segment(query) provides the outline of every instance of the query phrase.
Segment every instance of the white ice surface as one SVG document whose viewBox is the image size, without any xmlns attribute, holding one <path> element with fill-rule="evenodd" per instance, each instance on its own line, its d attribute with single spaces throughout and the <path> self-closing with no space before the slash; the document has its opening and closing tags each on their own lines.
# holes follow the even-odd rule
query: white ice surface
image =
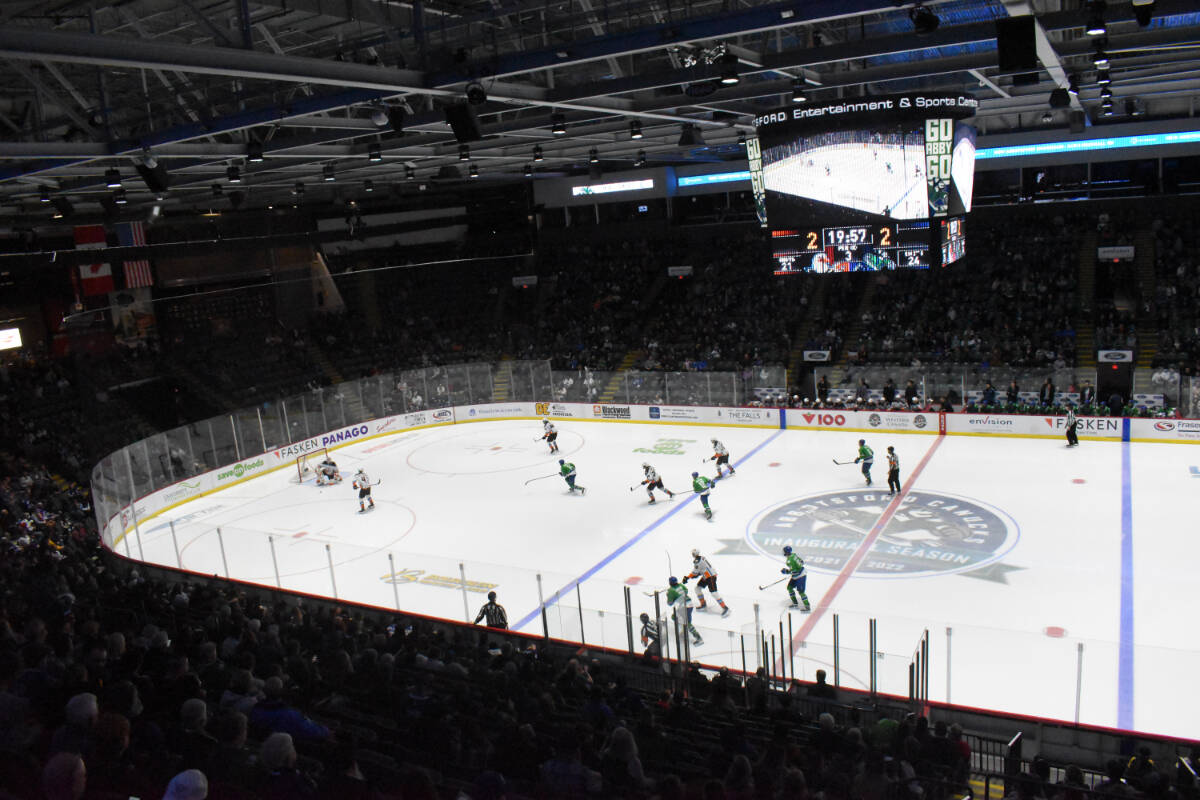
<svg viewBox="0 0 1200 800">
<path fill-rule="evenodd" d="M 472 618 L 493 585 L 513 624 L 540 634 L 538 574 L 552 635 L 579 638 L 579 596 L 587 642 L 626 647 L 623 585 L 632 585 L 635 614 L 654 609 L 648 592 L 687 571 L 693 546 L 712 559 L 732 614 L 695 613 L 705 640 L 694 659 L 741 668 L 743 636 L 748 668 L 757 667 L 755 603 L 760 627 L 779 644 L 791 638 L 795 676 L 809 680 L 818 667 L 832 672 L 833 615 L 839 620 L 841 683 L 862 688 L 869 681 L 868 619 L 878 619 L 878 689 L 905 695 L 909 662 L 924 628 L 930 631 L 930 699 L 967 705 L 1067 720 L 1074 719 L 1080 647 L 1082 643 L 1081 722 L 1193 737 L 1200 706 L 1191 678 L 1200 673 L 1200 646 L 1194 624 L 1194 566 L 1200 559 L 1197 481 L 1187 468 L 1200 460 L 1200 448 L 1163 444 L 1130 444 L 1132 610 L 1126 623 L 1127 688 L 1120 683 L 1122 620 L 1122 444 L 1089 441 L 1069 450 L 1058 440 L 742 429 L 566 421 L 559 423 L 561 456 L 575 463 L 587 496 L 569 494 L 556 476 L 558 456 L 548 456 L 537 421 L 494 421 L 420 430 L 338 449 L 334 454 L 347 483 L 327 488 L 294 484 L 286 468 L 198 499 L 142 523 L 139 535 L 127 537 L 133 556 L 175 565 L 171 520 L 184 569 L 223 574 L 222 549 L 232 577 L 275 585 L 272 544 L 282 587 L 317 594 L 352 600 L 456 619 Z M 751 544 L 751 531 L 780 504 L 835 491 L 850 508 L 801 513 L 801 523 L 857 542 L 888 509 L 884 452 L 890 443 L 901 455 L 904 481 L 926 460 L 869 552 L 853 572 L 798 545 L 809 566 L 808 591 L 815 615 L 790 614 L 784 584 L 757 589 L 781 577 L 782 556 L 772 544 Z M 975 564 L 881 576 L 879 553 L 909 545 L 933 553 L 953 539 L 954 519 L 975 520 L 975 501 L 1003 522 L 996 549 Z M 709 523 L 689 491 L 692 470 L 713 475 L 709 438 L 725 441 L 738 469 L 711 493 L 715 517 Z M 651 462 L 679 497 L 649 505 L 639 483 L 642 461 Z M 377 480 L 375 511 L 361 515 L 348 477 L 361 465 Z M 831 463 L 853 458 L 860 435 L 876 450 L 875 487 L 866 491 L 857 467 Z M 459 568 L 473 587 L 464 604 Z M 1123 690 L 1130 710 L 1123 718 L 1118 709 Z"/>
</svg>

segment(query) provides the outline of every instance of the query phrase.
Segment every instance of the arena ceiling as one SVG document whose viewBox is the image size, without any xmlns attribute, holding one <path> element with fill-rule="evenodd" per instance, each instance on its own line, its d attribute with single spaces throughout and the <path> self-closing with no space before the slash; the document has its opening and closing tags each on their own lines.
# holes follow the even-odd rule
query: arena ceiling
<svg viewBox="0 0 1200 800">
<path fill-rule="evenodd" d="M 482 180 L 523 180 L 528 166 L 537 176 L 660 165 L 739 159 L 739 134 L 751 133 L 753 115 L 791 103 L 797 88 L 811 101 L 906 90 L 969 90 L 982 102 L 976 122 L 983 133 L 1066 127 L 1068 109 L 1050 110 L 1048 93 L 1075 80 L 1080 92 L 1069 101 L 1096 122 L 1192 116 L 1200 89 L 1200 12 L 1193 0 L 1109 3 L 1103 8 L 1078 0 L 952 0 L 915 5 L 881 0 L 801 0 L 767 3 L 745 0 L 133 0 L 102 5 L 60 0 L 0 0 L 0 203 L 9 219 L 48 218 L 46 198 L 68 198 L 76 212 L 113 211 L 110 169 L 119 170 L 126 214 L 143 213 L 153 205 L 191 209 L 236 201 L 251 207 L 286 201 L 299 184 L 345 197 L 364 190 L 439 180 L 468 180 L 472 166 Z M 996 19 L 1035 13 L 1040 65 L 1035 84 L 1021 85 L 997 70 Z M 471 85 L 481 135 L 464 154 L 447 121 L 446 106 L 463 103 Z M 1103 118 L 1093 52 L 1100 40 L 1109 58 L 1114 115 Z M 1102 11 L 1107 35 L 1089 37 L 1084 28 Z M 169 191 L 153 190 L 153 176 L 169 175 Z"/>
</svg>

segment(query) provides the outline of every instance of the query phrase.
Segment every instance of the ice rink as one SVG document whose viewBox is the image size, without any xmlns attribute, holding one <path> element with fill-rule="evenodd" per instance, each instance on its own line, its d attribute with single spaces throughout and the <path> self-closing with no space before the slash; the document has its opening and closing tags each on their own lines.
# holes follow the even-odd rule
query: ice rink
<svg viewBox="0 0 1200 800">
<path fill-rule="evenodd" d="M 427 428 L 344 446 L 333 453 L 347 482 L 327 489 L 293 482 L 293 470 L 282 469 L 184 503 L 144 522 L 118 549 L 146 560 L 197 571 L 265 583 L 286 588 L 456 619 L 474 615 L 493 587 L 515 628 L 540 635 L 539 579 L 551 635 L 579 639 L 594 643 L 626 648 L 623 584 L 633 585 L 634 614 L 655 609 L 650 592 L 689 569 L 693 547 L 712 559 L 730 615 L 698 610 L 694 619 L 706 641 L 692 655 L 706 664 L 742 666 L 743 638 L 748 668 L 756 667 L 755 621 L 789 657 L 796 677 L 810 680 L 818 667 L 832 672 L 833 617 L 839 621 L 841 684 L 865 688 L 869 676 L 868 619 L 878 619 L 878 689 L 905 695 L 908 664 L 925 628 L 930 636 L 930 699 L 1067 720 L 1082 722 L 1183 736 L 1194 735 L 1200 704 L 1191 679 L 1200 672 L 1200 648 L 1194 622 L 1194 565 L 1199 562 L 1197 448 L 1182 445 L 1085 441 L 1071 450 L 1060 440 L 737 428 L 563 420 L 559 425 L 561 456 L 575 463 L 585 496 L 568 492 L 556 475 L 558 456 L 548 456 L 537 420 L 506 420 Z M 790 612 L 784 584 L 758 589 L 780 578 L 782 544 L 790 543 L 807 560 L 811 615 Z M 692 470 L 713 476 L 709 438 L 725 441 L 738 471 L 712 492 L 712 522 L 689 491 Z M 653 463 L 677 497 L 650 505 L 640 486 L 642 461 Z M 381 483 L 373 489 L 378 509 L 361 515 L 348 479 L 360 466 Z M 831 463 L 853 458 L 861 436 L 876 450 L 875 487 L 865 488 L 858 466 Z M 895 499 L 886 496 L 885 448 L 890 444 L 900 456 L 905 490 Z"/>
</svg>

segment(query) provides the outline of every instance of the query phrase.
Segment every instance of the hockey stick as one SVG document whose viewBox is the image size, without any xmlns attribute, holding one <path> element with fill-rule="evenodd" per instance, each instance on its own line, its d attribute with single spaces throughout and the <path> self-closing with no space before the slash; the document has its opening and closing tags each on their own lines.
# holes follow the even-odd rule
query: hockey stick
<svg viewBox="0 0 1200 800">
<path fill-rule="evenodd" d="M 556 474 L 541 476 L 530 479 L 524 482 L 526 486 L 535 481 L 547 478 L 558 477 L 560 476 Z"/>
<path fill-rule="evenodd" d="M 776 585 L 781 582 L 790 578 L 790 574 L 780 579 L 771 583 L 765 585 L 761 585 L 758 587 L 760 591 L 770 587 Z"/>
<path fill-rule="evenodd" d="M 669 571 L 669 575 L 675 575 L 672 564 L 670 555 L 669 550 L 665 550 L 668 561 Z"/>
<path fill-rule="evenodd" d="M 851 461 L 838 461 L 837 459 L 833 459 L 833 463 L 837 465 L 849 465 L 857 462 Z"/>
</svg>

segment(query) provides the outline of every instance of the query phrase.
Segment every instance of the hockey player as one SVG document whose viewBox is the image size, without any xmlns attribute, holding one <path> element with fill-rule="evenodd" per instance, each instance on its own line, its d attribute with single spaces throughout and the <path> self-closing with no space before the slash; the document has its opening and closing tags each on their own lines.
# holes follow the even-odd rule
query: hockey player
<svg viewBox="0 0 1200 800">
<path fill-rule="evenodd" d="M 375 505 L 371 496 L 371 482 L 369 477 L 361 467 L 356 473 L 352 485 L 359 493 L 360 513 L 374 509 Z"/>
<path fill-rule="evenodd" d="M 316 472 L 316 485 L 321 486 L 343 481 L 335 461 L 327 455 L 324 460 L 319 463 Z"/>
<path fill-rule="evenodd" d="M 643 463 L 644 478 L 641 484 L 646 486 L 646 490 L 649 497 L 649 504 L 653 504 L 657 501 L 653 492 L 656 488 L 665 492 L 669 498 L 673 498 L 675 493 L 665 488 L 661 478 L 653 467 L 647 463 Z"/>
<path fill-rule="evenodd" d="M 660 633 L 657 621 L 652 621 L 647 613 L 642 613 L 639 618 L 642 623 L 641 636 L 641 642 L 645 648 L 644 653 L 644 657 L 648 660 L 653 660 L 657 658 L 661 655 Z"/>
<path fill-rule="evenodd" d="M 800 600 L 803 600 L 803 612 L 808 614 L 811 610 L 811 606 L 805 591 L 807 577 L 804 562 L 798 555 L 793 553 L 791 546 L 783 546 L 783 552 L 786 566 L 780 570 L 782 574 L 790 574 L 790 579 L 786 585 L 791 601 L 792 607 L 799 607 L 800 603 L 797 598 L 798 591 Z"/>
<path fill-rule="evenodd" d="M 549 447 L 549 453 L 553 454 L 558 452 L 559 448 L 556 442 L 558 434 L 554 426 L 547 417 L 543 421 L 544 434 L 541 438 L 545 440 Z"/>
<path fill-rule="evenodd" d="M 873 450 L 865 444 L 865 440 L 861 439 L 858 441 L 859 447 L 858 455 L 854 463 L 862 463 L 862 474 L 864 475 L 867 487 L 872 485 L 872 481 L 870 471 L 873 464 Z"/>
<path fill-rule="evenodd" d="M 691 553 L 693 558 L 693 570 L 683 578 L 683 584 L 694 578 L 698 579 L 696 585 L 696 594 L 699 601 L 698 607 L 701 611 L 707 608 L 707 604 L 703 590 L 708 589 L 714 599 L 722 609 L 721 616 L 725 618 L 731 611 L 717 591 L 717 576 L 709 560 L 701 555 L 698 549 L 693 549 Z"/>
<path fill-rule="evenodd" d="M 560 458 L 559 462 L 561 474 L 569 487 L 569 493 L 574 493 L 577 489 L 582 495 L 586 494 L 586 488 L 575 484 L 576 476 L 576 472 L 575 465 Z"/>
<path fill-rule="evenodd" d="M 725 465 L 728 470 L 728 475 L 734 475 L 735 471 L 729 462 L 729 454 L 727 449 L 721 442 L 716 439 L 712 439 L 711 443 L 715 454 L 708 460 L 716 460 L 716 479 L 723 477 L 720 466 Z"/>
<path fill-rule="evenodd" d="M 703 640 L 691 621 L 692 607 L 686 586 L 680 583 L 675 576 L 670 576 L 669 581 L 669 586 L 667 594 L 667 602 L 673 609 L 673 618 L 685 636 L 690 633 L 693 638 L 693 644 L 698 646 L 703 644 Z"/>
<path fill-rule="evenodd" d="M 693 492 L 699 494 L 704 510 L 705 515 L 708 520 L 712 520 L 712 511 L 710 507 L 708 498 L 711 490 L 715 483 L 715 480 L 711 481 L 705 476 L 700 476 L 698 472 L 692 472 L 693 484 Z"/>
</svg>

